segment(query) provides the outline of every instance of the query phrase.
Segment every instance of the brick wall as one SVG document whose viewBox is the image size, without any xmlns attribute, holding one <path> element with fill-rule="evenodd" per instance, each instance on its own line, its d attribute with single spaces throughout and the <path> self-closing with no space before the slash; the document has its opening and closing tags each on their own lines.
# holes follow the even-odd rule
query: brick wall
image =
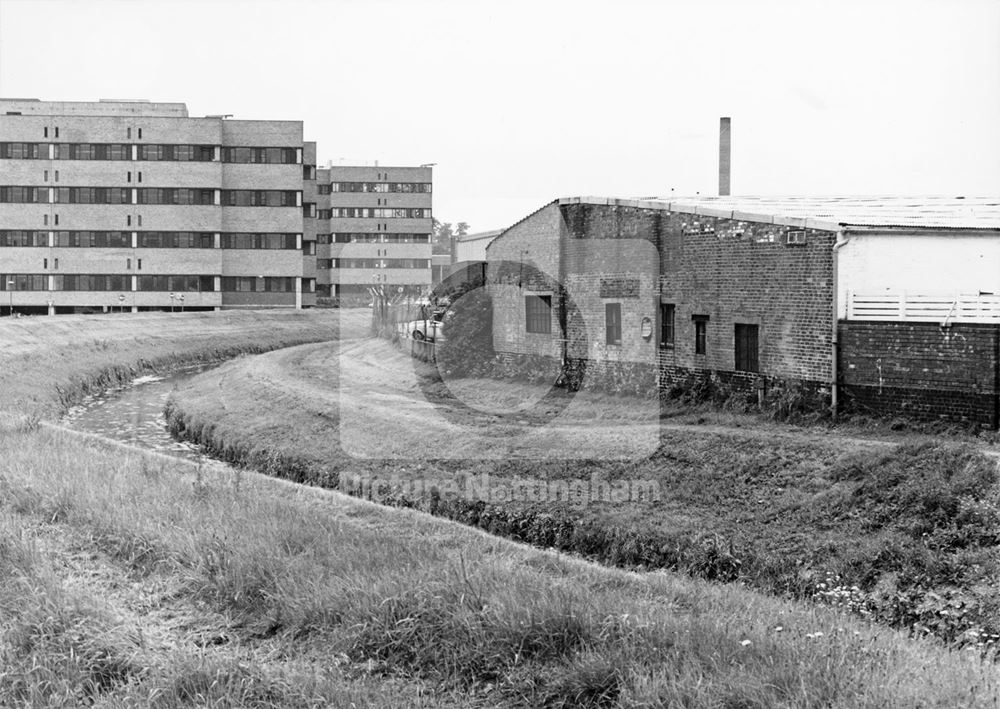
<svg viewBox="0 0 1000 709">
<path fill-rule="evenodd" d="M 666 386 L 701 372 L 715 372 L 738 388 L 753 387 L 758 377 L 735 372 L 735 324 L 758 325 L 760 373 L 766 381 L 799 380 L 822 390 L 832 377 L 833 280 L 832 261 L 833 232 L 807 230 L 805 244 L 787 245 L 785 235 L 795 227 L 669 212 L 660 208 L 582 203 L 550 204 L 518 223 L 490 245 L 487 258 L 493 264 L 502 260 L 530 263 L 554 282 L 520 285 L 557 294 L 562 287 L 569 307 L 568 358 L 590 362 L 590 371 L 614 371 L 616 365 L 647 365 L 659 367 L 661 384 Z M 495 293 L 495 348 L 500 352 L 560 356 L 555 340 L 561 314 L 553 307 L 553 336 L 545 338 L 524 333 L 522 294 L 516 292 Z M 675 304 L 675 341 L 672 348 L 659 348 L 659 303 Z M 622 307 L 622 336 L 620 345 L 607 345 L 605 333 L 605 305 L 617 301 Z M 708 316 L 706 354 L 696 354 L 693 315 Z M 608 280 L 623 284 L 618 295 L 608 292 Z M 642 331 L 645 318 L 653 333 Z"/>
<path fill-rule="evenodd" d="M 487 271 L 488 290 L 493 300 L 494 349 L 499 353 L 545 356 L 561 359 L 561 346 L 559 342 L 559 263 L 560 241 L 566 230 L 557 203 L 549 203 L 507 230 L 502 238 L 495 240 L 487 249 L 488 266 Z M 530 333 L 526 332 L 524 296 L 531 293 L 552 296 L 551 334 Z"/>
<path fill-rule="evenodd" d="M 760 373 L 769 379 L 790 379 L 820 384 L 829 382 L 832 372 L 833 285 L 832 272 L 832 249 L 836 233 L 807 229 L 805 244 L 786 245 L 786 233 L 796 227 L 678 213 L 666 213 L 662 226 L 661 258 L 661 302 L 676 304 L 674 348 L 661 350 L 661 369 L 668 380 L 673 374 L 700 371 L 735 372 L 735 324 L 758 325 Z M 708 316 L 706 354 L 695 354 L 695 326 L 692 315 Z M 735 377 L 734 382 L 752 381 L 753 377 Z"/>
<path fill-rule="evenodd" d="M 840 371 L 843 411 L 870 412 L 881 414 L 900 414 L 923 420 L 946 419 L 974 422 L 995 427 L 999 424 L 997 417 L 1000 328 L 992 325 L 957 324 L 945 329 L 936 323 L 839 321 Z"/>
</svg>

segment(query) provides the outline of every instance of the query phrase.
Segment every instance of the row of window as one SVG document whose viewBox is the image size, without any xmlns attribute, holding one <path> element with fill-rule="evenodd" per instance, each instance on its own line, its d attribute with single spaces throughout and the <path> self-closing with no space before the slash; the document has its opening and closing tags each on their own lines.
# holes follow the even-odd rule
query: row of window
<svg viewBox="0 0 1000 709">
<path fill-rule="evenodd" d="M 221 277 L 222 291 L 245 292 L 293 292 L 295 288 L 295 277 L 267 277 L 263 278 L 247 277 Z"/>
<path fill-rule="evenodd" d="M 363 207 L 359 208 L 342 208 L 322 209 L 318 210 L 319 219 L 346 218 L 376 218 L 380 219 L 391 218 L 431 218 L 431 210 L 427 208 L 372 208 Z"/>
<path fill-rule="evenodd" d="M 102 248 L 132 248 L 132 232 L 120 231 L 53 231 L 53 247 Z M 213 232 L 148 231 L 136 233 L 136 243 L 138 248 L 214 248 L 215 242 Z M 298 235 L 294 233 L 222 233 L 220 246 L 224 249 L 256 249 L 269 250 L 286 249 L 293 250 L 297 248 Z M 0 234 L 0 247 L 49 247 L 48 231 L 2 230 Z"/>
<path fill-rule="evenodd" d="M 200 144 L 142 144 L 136 145 L 125 143 L 63 143 L 53 144 L 43 143 L 21 142 L 0 142 L 0 159 L 119 160 L 134 160 L 155 161 L 190 161 L 209 162 L 215 160 L 216 146 Z M 291 164 L 298 163 L 298 149 L 283 147 L 222 147 L 221 153 L 222 162 L 235 163 Z M 400 191 L 418 191 L 414 190 L 395 190 Z"/>
<path fill-rule="evenodd" d="M 253 163 L 276 164 L 292 164 L 297 163 L 297 148 L 263 147 L 222 147 L 222 161 L 230 163 Z"/>
<path fill-rule="evenodd" d="M 390 259 L 342 258 L 338 259 L 317 259 L 317 269 L 379 269 L 392 268 L 415 269 L 431 269 L 431 261 L 427 259 Z"/>
<path fill-rule="evenodd" d="M 736 371 L 759 372 L 758 348 L 759 342 L 758 324 L 735 323 L 734 328 L 734 359 Z M 527 295 L 524 300 L 526 333 L 551 334 L 552 313 L 551 295 Z M 605 344 L 620 345 L 622 337 L 622 322 L 621 303 L 605 303 Z M 666 350 L 675 346 L 675 322 L 676 308 L 674 304 L 660 303 L 660 330 L 659 345 Z M 694 338 L 695 354 L 702 355 L 707 354 L 707 333 L 709 316 L 696 314 L 691 316 L 695 327 Z"/>
<path fill-rule="evenodd" d="M 126 275 L 83 274 L 45 275 L 18 274 L 0 274 L 0 291 L 49 291 L 49 281 L 51 277 L 53 291 L 131 291 L 132 276 Z M 144 292 L 215 292 L 215 277 L 210 275 L 145 275 L 136 277 L 136 290 Z M 221 291 L 232 292 L 294 292 L 296 277 L 221 277 Z"/>
<path fill-rule="evenodd" d="M 204 162 L 213 161 L 215 156 L 215 147 L 211 145 L 165 144 L 157 144 L 147 145 L 138 145 L 137 156 L 139 160 L 154 161 L 191 161 Z"/>
<path fill-rule="evenodd" d="M 132 276 L 119 274 L 67 274 L 57 275 L 1 274 L 0 279 L 0 290 L 25 291 L 49 291 L 49 281 L 51 277 L 53 291 L 132 291 Z M 209 292 L 214 291 L 214 276 L 182 275 L 145 275 L 136 277 L 136 287 L 138 291 L 164 291 Z"/>
<path fill-rule="evenodd" d="M 347 193 L 430 193 L 432 189 L 432 183 L 401 183 L 379 182 L 336 182 L 328 184 L 321 184 L 317 186 L 318 194 Z"/>
<path fill-rule="evenodd" d="M 292 190 L 222 190 L 222 204 L 229 206 L 256 206 L 279 207 L 291 207 L 298 206 L 300 193 Z"/>
<path fill-rule="evenodd" d="M 213 205 L 215 193 L 214 189 L 192 188 L 138 188 L 137 201 L 140 204 L 167 205 Z"/>
<path fill-rule="evenodd" d="M 191 205 L 214 205 L 216 190 L 208 188 L 133 188 L 107 187 L 51 187 L 0 186 L 0 203 L 114 204 Z M 296 207 L 299 203 L 300 192 L 292 190 L 221 190 L 221 205 L 226 206 Z M 134 189 L 136 202 L 132 201 Z"/>
<path fill-rule="evenodd" d="M 293 250 L 297 248 L 297 235 L 292 233 L 227 233 L 222 235 L 221 243 L 223 249 L 234 249 Z"/>
<path fill-rule="evenodd" d="M 404 243 L 430 243 L 430 234 L 394 233 L 335 233 L 333 234 L 317 234 L 317 243 L 321 244 L 342 243 L 391 243 L 395 244 Z"/>
</svg>

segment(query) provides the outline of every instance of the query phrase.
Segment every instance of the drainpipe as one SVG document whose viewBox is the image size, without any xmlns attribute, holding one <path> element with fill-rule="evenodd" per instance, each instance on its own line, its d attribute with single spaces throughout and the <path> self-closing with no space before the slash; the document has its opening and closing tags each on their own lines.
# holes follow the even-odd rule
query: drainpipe
<svg viewBox="0 0 1000 709">
<path fill-rule="evenodd" d="M 838 388 L 839 332 L 838 322 L 839 316 L 838 302 L 839 296 L 839 282 L 838 253 L 840 249 L 848 243 L 850 237 L 845 229 L 841 228 L 837 233 L 837 238 L 833 247 L 832 266 L 833 301 L 832 338 L 831 359 L 832 365 L 831 388 L 831 412 L 833 420 L 837 420 L 839 395 Z"/>
</svg>

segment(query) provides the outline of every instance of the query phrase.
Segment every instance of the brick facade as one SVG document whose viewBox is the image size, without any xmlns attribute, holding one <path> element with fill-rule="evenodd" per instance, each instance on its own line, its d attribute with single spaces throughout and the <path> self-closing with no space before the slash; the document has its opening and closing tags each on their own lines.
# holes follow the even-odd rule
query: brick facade
<svg viewBox="0 0 1000 709">
<path fill-rule="evenodd" d="M 839 321 L 840 374 L 843 410 L 875 413 L 881 415 L 900 415 L 923 420 L 949 419 L 967 421 L 997 427 L 1000 390 L 1000 327 L 993 325 L 957 324 L 943 329 L 939 323 Z"/>
<path fill-rule="evenodd" d="M 694 372 L 736 373 L 735 350 L 735 328 L 737 324 L 757 325 L 759 373 L 767 379 L 796 380 L 822 387 L 828 384 L 832 375 L 833 285 L 832 247 L 836 236 L 832 231 L 805 230 L 805 244 L 786 244 L 787 235 L 794 227 L 673 212 L 664 214 L 661 225 L 661 302 L 675 304 L 675 340 L 673 348 L 663 348 L 660 353 L 661 376 L 667 381 Z M 695 354 L 695 316 L 707 316 L 705 354 Z M 735 383 L 749 383 L 757 378 L 754 373 L 740 373 L 729 378 Z"/>
<path fill-rule="evenodd" d="M 48 191 L 48 199 L 31 203 L 7 202 L 0 204 L 0 230 L 34 232 L 45 236 L 43 245 L 0 247 L 0 271 L 8 282 L 16 275 L 44 279 L 45 288 L 19 289 L 16 285 L 2 295 L 4 303 L 20 312 L 37 313 L 97 309 L 173 309 L 182 303 L 189 309 L 308 307 L 314 303 L 315 259 L 305 237 L 302 195 L 307 192 L 302 121 L 233 120 L 220 117 L 188 117 L 185 105 L 138 102 L 48 102 L 0 98 L 0 142 L 26 142 L 40 146 L 37 158 L 5 158 L 0 165 L 5 185 L 28 186 Z M 281 206 L 239 206 L 223 203 L 222 194 L 228 190 L 294 192 L 297 199 Z M 294 162 L 227 163 L 221 151 L 234 147 L 281 148 L 295 152 Z M 126 203 L 79 203 L 54 200 L 55 191 L 62 188 L 110 188 L 128 191 Z M 212 237 L 211 247 L 156 248 L 139 242 L 145 232 L 194 232 Z M 196 189 L 211 192 L 211 202 L 144 204 L 138 191 L 158 188 Z M 61 232 L 124 232 L 131 243 L 114 247 L 60 245 L 56 238 Z M 128 146 L 124 159 L 70 159 L 56 150 L 64 144 L 111 144 Z M 276 249 L 222 246 L 223 234 L 292 234 L 291 245 Z M 142 159 L 139 150 L 155 145 L 208 147 L 211 159 Z M 114 277 L 123 287 L 113 290 L 61 287 L 60 278 L 92 275 Z M 153 288 L 141 287 L 146 276 L 212 276 L 211 288 L 186 284 L 176 289 L 163 279 Z M 228 277 L 242 278 L 245 289 L 226 290 Z M 310 143 L 310 159 L 315 162 L 315 145 Z"/>
<path fill-rule="evenodd" d="M 662 388 L 696 373 L 714 373 L 736 387 L 754 386 L 757 381 L 796 380 L 825 391 L 832 375 L 833 281 L 832 249 L 835 232 L 806 229 L 804 243 L 786 245 L 786 234 L 795 227 L 674 212 L 661 208 L 573 201 L 551 203 L 510 228 L 489 246 L 490 279 L 494 300 L 494 338 L 497 351 L 520 355 L 562 356 L 561 323 L 566 320 L 566 364 L 625 378 L 642 367 L 657 368 Z M 525 332 L 523 296 L 528 292 L 553 295 L 552 334 L 542 335 Z M 736 372 L 734 331 L 737 324 L 757 325 L 759 372 Z M 675 305 L 675 336 L 672 346 L 660 346 L 660 303 Z M 621 344 L 607 344 L 605 310 L 608 303 L 621 304 Z M 694 316 L 706 317 L 706 353 L 696 354 Z M 515 272 L 522 263 L 549 277 L 527 280 Z M 505 273 L 498 272 L 500 262 L 506 262 Z"/>
</svg>

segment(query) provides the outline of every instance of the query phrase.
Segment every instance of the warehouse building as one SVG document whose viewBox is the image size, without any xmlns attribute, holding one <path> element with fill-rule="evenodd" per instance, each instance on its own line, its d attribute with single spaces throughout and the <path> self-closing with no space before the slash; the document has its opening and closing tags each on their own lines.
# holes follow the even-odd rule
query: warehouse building
<svg viewBox="0 0 1000 709">
<path fill-rule="evenodd" d="M 458 263 L 465 262 L 486 261 L 486 250 L 488 246 L 504 230 L 492 230 L 488 231 L 461 235 L 455 238 L 455 256 L 454 261 Z"/>
<path fill-rule="evenodd" d="M 749 198 L 718 197 L 667 201 L 570 198 L 555 200 L 503 232 L 488 248 L 488 284 L 494 298 L 494 346 L 507 357 L 545 357 L 560 361 L 564 369 L 632 386 L 639 373 L 666 390 L 706 375 L 735 391 L 796 385 L 842 410 L 902 412 L 921 418 L 954 418 L 997 426 L 1000 412 L 1000 200 L 873 198 L 869 199 Z"/>
</svg>

